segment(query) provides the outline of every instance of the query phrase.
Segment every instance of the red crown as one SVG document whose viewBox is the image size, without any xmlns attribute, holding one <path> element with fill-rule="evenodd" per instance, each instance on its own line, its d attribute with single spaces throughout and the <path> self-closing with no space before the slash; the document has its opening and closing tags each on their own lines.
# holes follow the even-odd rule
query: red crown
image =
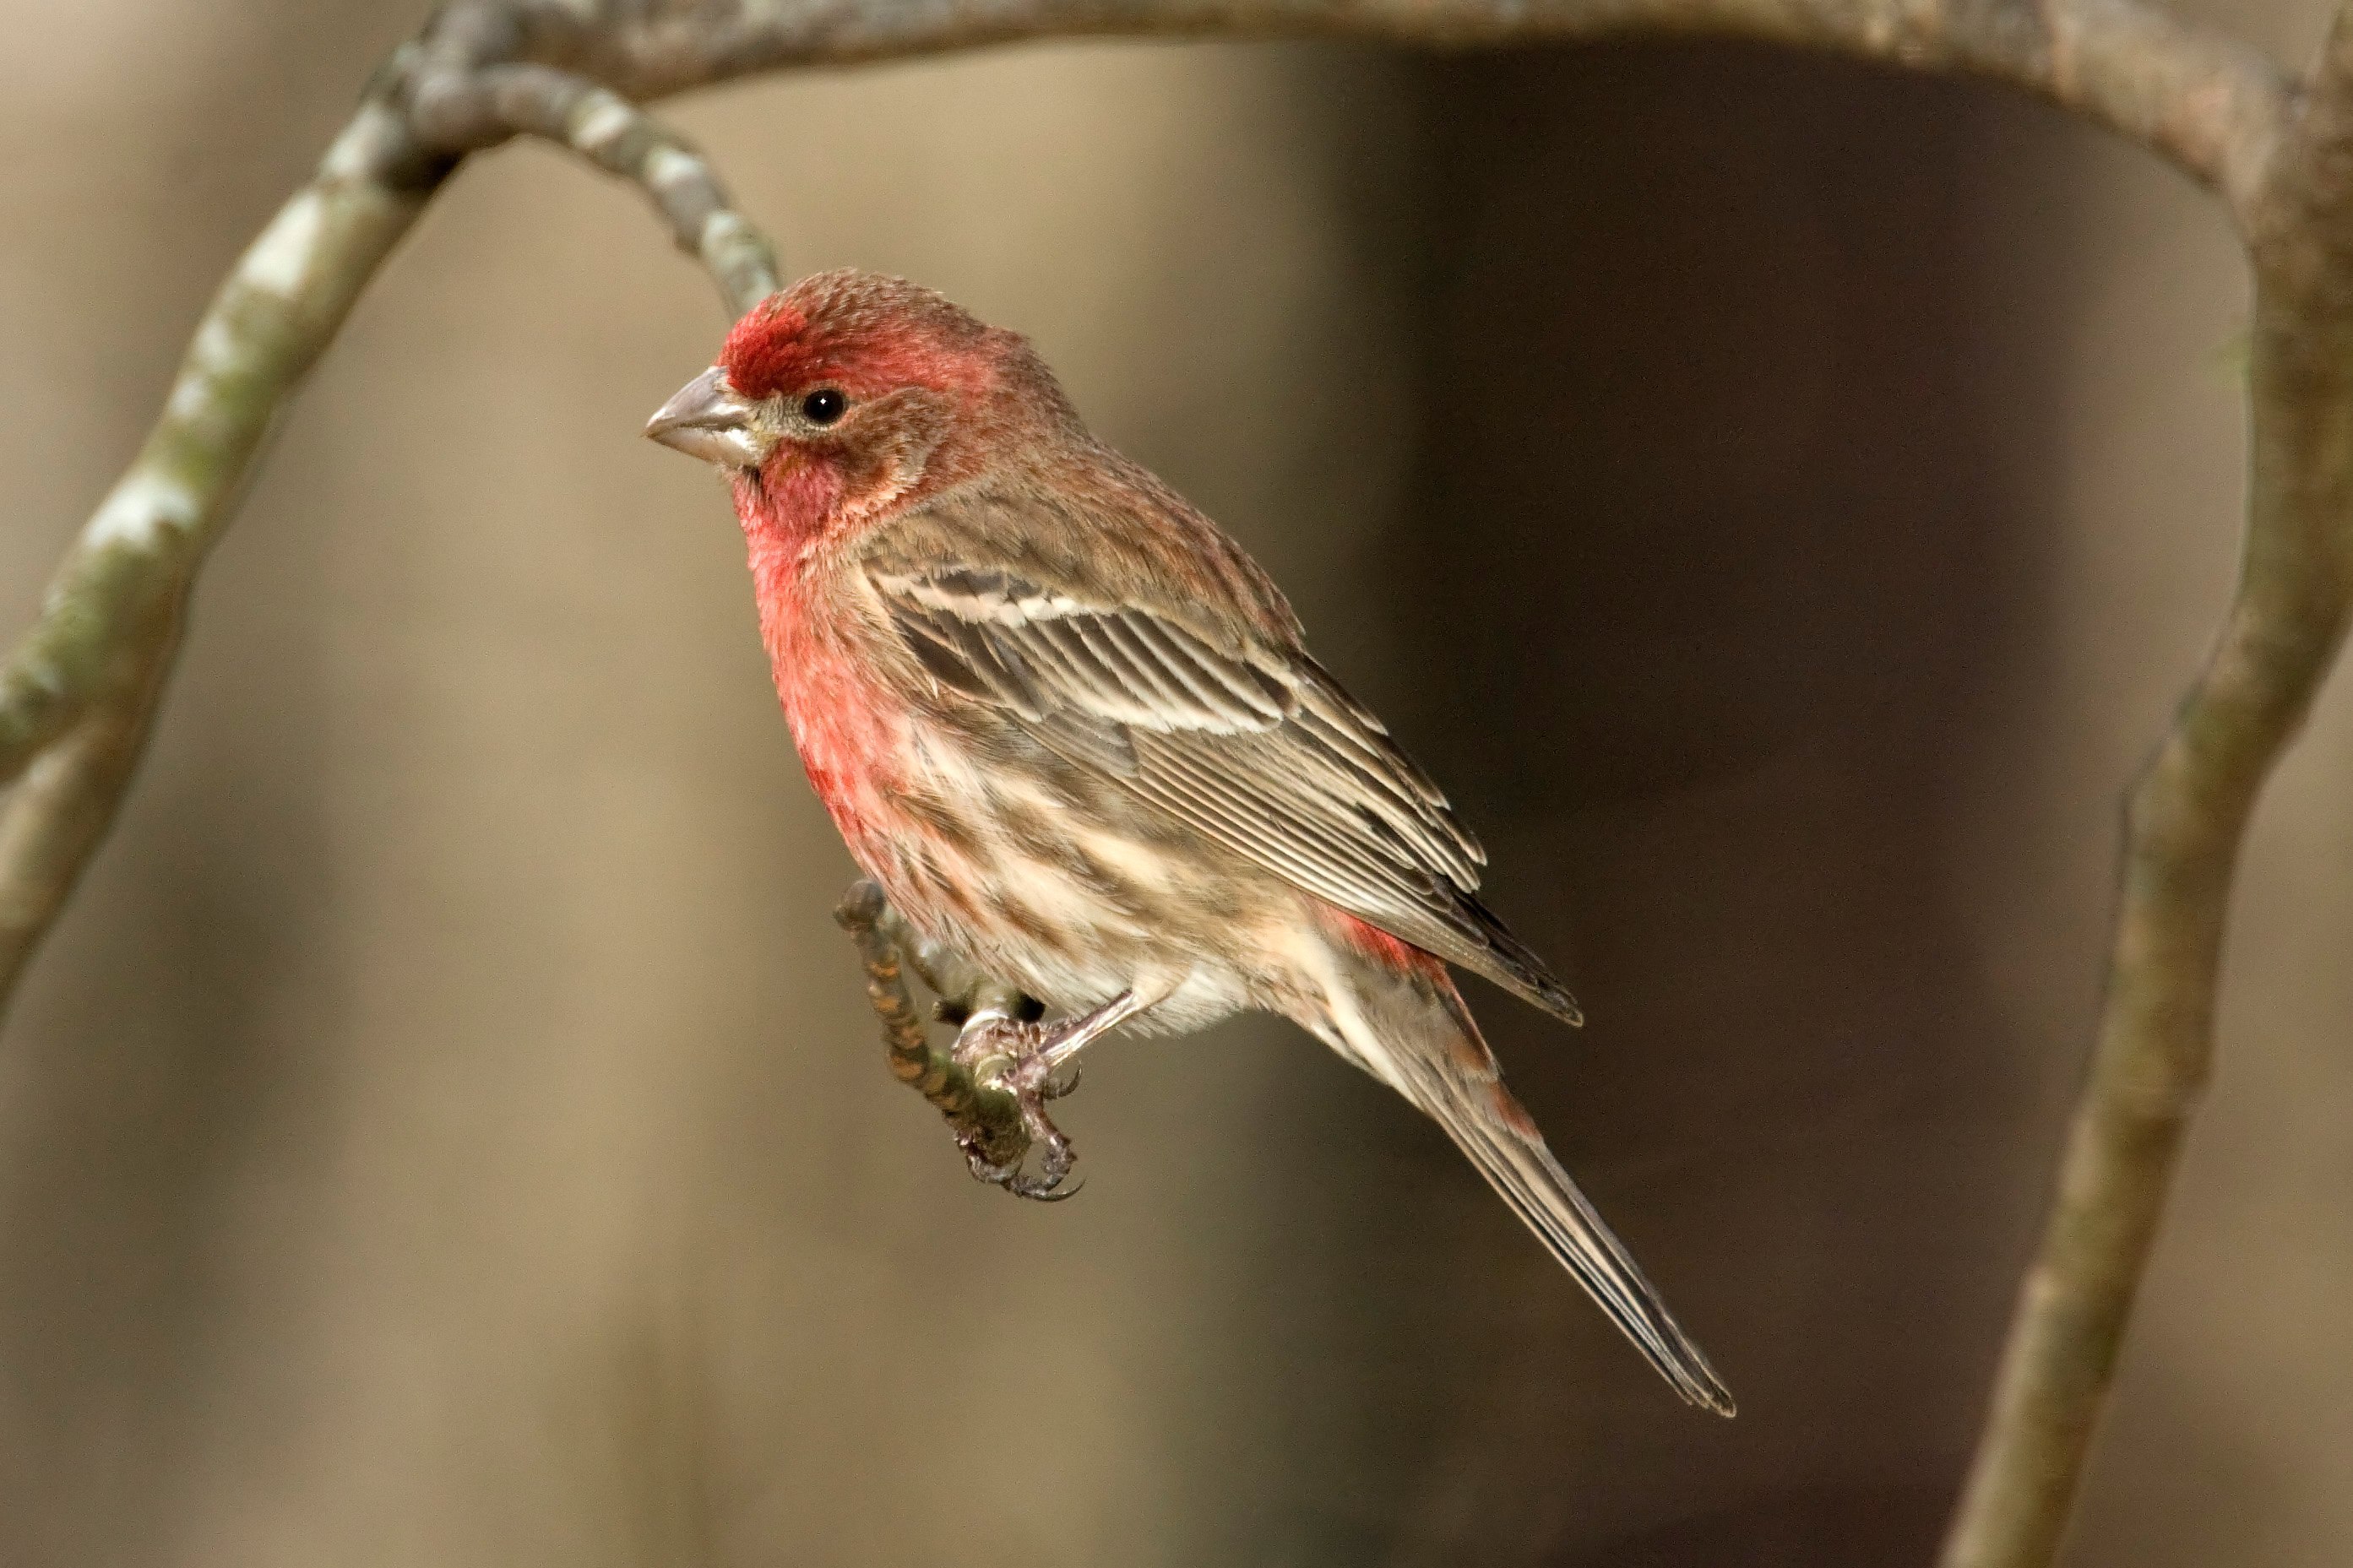
<svg viewBox="0 0 2353 1568">
<path fill-rule="evenodd" d="M 737 395 L 750 399 L 764 399 L 797 384 L 812 370 L 816 346 L 803 338 L 809 323 L 804 312 L 775 298 L 747 313 L 731 331 L 718 361 Z"/>
</svg>

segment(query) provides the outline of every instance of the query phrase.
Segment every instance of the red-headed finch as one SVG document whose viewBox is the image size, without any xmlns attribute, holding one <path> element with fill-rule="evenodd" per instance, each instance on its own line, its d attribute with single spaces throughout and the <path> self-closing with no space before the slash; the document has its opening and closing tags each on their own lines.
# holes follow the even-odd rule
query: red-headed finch
<svg viewBox="0 0 2353 1568">
<path fill-rule="evenodd" d="M 917 931 L 1067 1016 L 1051 1026 L 977 1015 L 965 1029 L 1017 1062 L 1008 1080 L 1035 1113 L 1053 1068 L 1113 1026 L 1186 1032 L 1249 1007 L 1288 1016 L 1434 1119 L 1684 1399 L 1729 1415 L 1729 1394 L 1508 1092 L 1446 965 L 1461 964 L 1569 1024 L 1580 1021 L 1569 994 L 1476 897 L 1483 852 L 1437 787 L 1303 647 L 1302 628 L 1280 592 L 1241 549 L 1159 479 L 1095 439 L 1024 338 L 984 324 L 937 293 L 887 277 L 839 270 L 811 277 L 754 309 L 732 330 L 718 363 L 657 413 L 647 433 L 730 474 L 776 682 L 808 776 L 860 864 Z"/>
</svg>

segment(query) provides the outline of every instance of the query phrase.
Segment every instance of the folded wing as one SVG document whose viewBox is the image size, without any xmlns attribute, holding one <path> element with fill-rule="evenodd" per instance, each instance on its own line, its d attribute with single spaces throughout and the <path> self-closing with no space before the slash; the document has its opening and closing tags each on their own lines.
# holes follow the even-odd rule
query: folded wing
<svg viewBox="0 0 2353 1568">
<path fill-rule="evenodd" d="M 1392 742 L 1384 725 L 1302 650 L 1244 638 L 1221 641 L 1177 616 L 1129 605 L 1098 603 L 1005 569 L 970 564 L 896 571 L 876 564 L 868 575 L 914 658 L 941 684 L 996 706 L 1048 748 L 1113 779 L 1149 804 L 1277 876 L 1401 939 L 1482 974 L 1570 1023 L 1580 1018 L 1572 998 L 1475 896 L 1485 855 L 1428 775 Z"/>
</svg>

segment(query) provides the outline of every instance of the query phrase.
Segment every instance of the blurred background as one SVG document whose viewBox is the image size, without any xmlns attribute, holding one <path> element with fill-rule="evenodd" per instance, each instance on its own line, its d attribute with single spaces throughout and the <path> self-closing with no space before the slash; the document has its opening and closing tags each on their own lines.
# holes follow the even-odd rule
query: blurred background
<svg viewBox="0 0 2353 1568">
<path fill-rule="evenodd" d="M 847 263 L 908 273 L 1035 337 L 1095 425 L 1225 521 L 1292 591 L 1324 659 L 1389 717 L 1490 844 L 1493 902 L 1567 975 L 1593 1021 L 1570 1036 L 1489 989 L 1472 994 L 1522 1094 L 1741 1396 L 1731 1425 L 1682 1409 L 1428 1124 L 1297 1033 L 1270 1023 L 1103 1049 L 1067 1112 L 1090 1182 L 1072 1205 L 1024 1205 L 971 1182 L 937 1118 L 890 1079 L 832 907 L 853 870 L 802 779 L 771 694 L 723 490 L 637 431 L 720 338 L 712 290 L 627 192 L 532 147 L 470 164 L 380 280 L 305 396 L 199 595 L 192 641 L 133 804 L 0 1037 L 0 1564 L 1584 1565 L 1925 1563 L 1958 1479 L 2091 1032 L 2121 787 L 2201 655 L 2229 585 L 2238 527 L 2242 272 L 2217 207 L 2146 156 L 1993 90 L 1734 47 L 1628 47 L 1435 58 L 1323 47 L 1048 47 L 744 87 L 673 105 L 798 271 Z M 2353 1558 L 2353 696 L 2340 676 L 2259 812 L 2234 918 L 2219 1074 L 2126 1356 L 2069 1563 L 2284 1568 Z M 51 563 L 144 430 L 202 301 L 427 6 L 340 0 L 0 0 L 1 630 L 26 623 Z M 2227 19 L 2298 60 L 2319 33 L 2317 0 L 2259 0 Z"/>
</svg>

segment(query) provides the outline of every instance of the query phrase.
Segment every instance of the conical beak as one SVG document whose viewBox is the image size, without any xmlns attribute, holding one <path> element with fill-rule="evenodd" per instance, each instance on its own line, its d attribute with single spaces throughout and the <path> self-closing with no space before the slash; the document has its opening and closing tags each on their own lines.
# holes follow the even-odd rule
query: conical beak
<svg viewBox="0 0 2353 1568">
<path fill-rule="evenodd" d="M 776 441 L 775 437 L 761 430 L 760 406 L 738 395 L 729 384 L 722 368 L 714 367 L 687 384 L 650 418 L 644 432 L 649 438 L 681 452 L 728 468 L 759 468 Z"/>
</svg>

